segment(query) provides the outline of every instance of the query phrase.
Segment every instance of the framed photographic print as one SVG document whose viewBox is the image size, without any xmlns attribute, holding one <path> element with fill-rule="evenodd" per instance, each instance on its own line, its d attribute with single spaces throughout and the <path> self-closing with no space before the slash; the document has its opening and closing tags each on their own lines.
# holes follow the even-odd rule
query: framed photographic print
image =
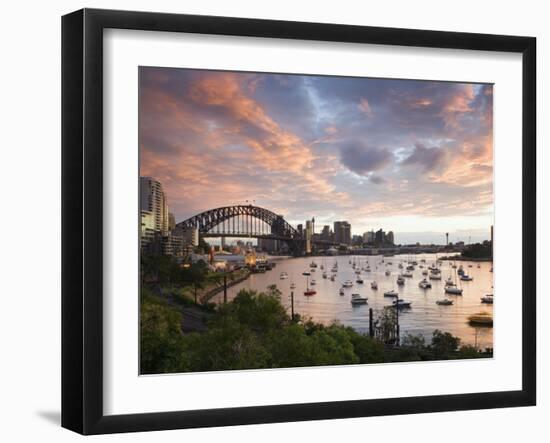
<svg viewBox="0 0 550 443">
<path fill-rule="evenodd" d="M 62 17 L 63 188 L 62 426 L 84 434 L 92 434 L 535 405 L 536 398 L 536 271 L 535 38 L 231 18 L 85 9 Z"/>
</svg>

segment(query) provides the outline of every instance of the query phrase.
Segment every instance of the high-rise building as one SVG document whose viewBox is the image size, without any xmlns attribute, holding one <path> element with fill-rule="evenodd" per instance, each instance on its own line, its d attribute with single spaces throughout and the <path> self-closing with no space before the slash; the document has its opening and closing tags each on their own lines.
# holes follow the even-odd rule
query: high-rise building
<svg viewBox="0 0 550 443">
<path fill-rule="evenodd" d="M 351 225 L 346 221 L 335 221 L 334 224 L 334 238 L 335 242 L 342 244 L 351 245 Z"/>
<path fill-rule="evenodd" d="M 385 238 L 385 242 L 389 245 L 394 245 L 394 235 L 393 231 L 389 231 L 386 235 Z"/>
<path fill-rule="evenodd" d="M 380 245 L 384 244 L 386 240 L 385 237 L 385 232 L 381 229 L 379 229 L 375 234 L 375 243 L 379 245 Z"/>
<path fill-rule="evenodd" d="M 329 241 L 331 236 L 330 230 L 330 226 L 328 225 L 324 225 L 322 230 L 321 233 L 321 239 L 325 241 Z"/>
<path fill-rule="evenodd" d="M 140 210 L 150 212 L 153 214 L 154 224 L 154 230 L 163 234 L 166 234 L 169 230 L 169 216 L 167 199 L 161 183 L 157 180 L 151 177 L 140 177 Z"/>
<path fill-rule="evenodd" d="M 169 230 L 173 230 L 174 229 L 176 225 L 175 218 L 174 214 L 171 212 L 169 212 L 168 217 L 168 228 Z"/>
<path fill-rule="evenodd" d="M 312 252 L 312 248 L 313 228 L 313 221 L 311 220 L 307 220 L 306 223 L 305 235 L 306 245 L 306 253 L 308 254 Z"/>
<path fill-rule="evenodd" d="M 373 231 L 368 231 L 363 233 L 363 242 L 369 244 L 373 244 L 375 241 L 375 232 Z"/>
</svg>

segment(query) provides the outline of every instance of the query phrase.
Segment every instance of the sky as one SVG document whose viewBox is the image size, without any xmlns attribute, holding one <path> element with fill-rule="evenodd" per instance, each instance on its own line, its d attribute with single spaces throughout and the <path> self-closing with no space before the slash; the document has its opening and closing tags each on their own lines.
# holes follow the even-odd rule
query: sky
<svg viewBox="0 0 550 443">
<path fill-rule="evenodd" d="M 316 231 L 338 220 L 350 221 L 353 235 L 380 228 L 394 231 L 396 243 L 444 243 L 443 233 L 449 232 L 451 241 L 477 241 L 488 239 L 493 219 L 493 85 L 410 80 L 234 72 L 148 67 L 141 67 L 139 120 L 140 174 L 154 177 L 163 183 L 170 207 L 178 223 L 207 209 L 250 202 L 282 215 L 293 226 L 315 217 Z"/>
</svg>

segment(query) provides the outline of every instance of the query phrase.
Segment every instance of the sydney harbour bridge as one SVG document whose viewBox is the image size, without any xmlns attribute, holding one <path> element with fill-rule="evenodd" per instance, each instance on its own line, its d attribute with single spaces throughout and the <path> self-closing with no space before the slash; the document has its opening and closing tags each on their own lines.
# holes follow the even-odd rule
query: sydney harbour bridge
<svg viewBox="0 0 550 443">
<path fill-rule="evenodd" d="M 242 237 L 262 239 L 278 240 L 286 243 L 290 252 L 294 254 L 304 254 L 306 247 L 306 234 L 300 232 L 288 223 L 282 216 L 262 207 L 250 205 L 234 205 L 207 210 L 177 224 L 176 229 L 188 230 L 194 228 L 198 229 L 199 235 L 204 238 L 209 237 L 226 238 L 230 237 L 237 238 Z M 314 238 L 311 243 L 317 248 L 324 249 L 336 244 L 331 241 Z"/>
</svg>

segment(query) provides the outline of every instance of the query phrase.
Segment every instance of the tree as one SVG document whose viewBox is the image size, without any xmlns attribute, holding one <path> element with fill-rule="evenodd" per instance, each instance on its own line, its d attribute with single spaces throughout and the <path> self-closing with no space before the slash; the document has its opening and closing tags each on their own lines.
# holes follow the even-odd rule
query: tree
<svg viewBox="0 0 550 443">
<path fill-rule="evenodd" d="M 178 312 L 162 304 L 151 302 L 146 298 L 142 300 L 140 312 L 140 362 L 141 372 L 147 374 L 173 372 L 184 370 L 187 366 L 184 358 L 183 347 L 183 342 L 180 329 L 181 317 Z"/>
<path fill-rule="evenodd" d="M 431 349 L 436 359 L 447 359 L 451 358 L 452 354 L 456 351 L 460 343 L 460 338 L 456 337 L 451 334 L 447 332 L 443 332 L 439 330 L 435 330 L 433 333 L 432 338 L 430 349 Z"/>
</svg>

